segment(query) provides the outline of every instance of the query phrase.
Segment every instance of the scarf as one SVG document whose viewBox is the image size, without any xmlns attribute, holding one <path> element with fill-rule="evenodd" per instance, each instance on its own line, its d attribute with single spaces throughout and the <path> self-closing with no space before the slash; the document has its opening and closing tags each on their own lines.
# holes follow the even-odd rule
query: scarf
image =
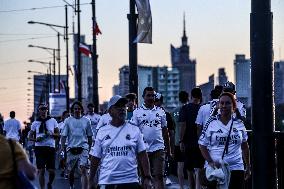
<svg viewBox="0 0 284 189">
<path fill-rule="evenodd" d="M 38 119 L 36 120 L 41 122 L 39 129 L 39 133 L 47 133 L 48 129 L 47 131 L 46 122 L 47 121 L 52 118 L 49 116 L 45 117 L 47 118 L 42 119 L 41 117 L 37 118 Z"/>
</svg>

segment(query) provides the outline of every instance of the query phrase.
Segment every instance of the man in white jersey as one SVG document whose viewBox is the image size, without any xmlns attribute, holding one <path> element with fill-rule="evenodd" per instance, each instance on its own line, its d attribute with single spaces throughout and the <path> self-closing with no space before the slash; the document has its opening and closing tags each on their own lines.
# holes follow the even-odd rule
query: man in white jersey
<svg viewBox="0 0 284 189">
<path fill-rule="evenodd" d="M 60 153 L 59 162 L 59 166 L 61 169 L 62 170 L 61 175 L 63 178 L 65 175 L 66 179 L 68 177 L 66 167 L 66 147 L 63 152 L 62 150 Z M 70 116 L 70 113 L 66 110 L 64 111 L 63 112 L 61 117 L 61 121 L 62 122 L 58 123 L 59 133 L 60 131 L 60 136 L 61 136 L 65 125 L 64 121 Z M 59 148 L 61 145 L 61 141 L 59 138 L 59 146 L 60 144 Z M 66 141 L 65 146 L 67 146 L 67 142 Z"/>
<path fill-rule="evenodd" d="M 87 174 L 87 169 L 89 149 L 90 149 L 92 142 L 92 136 L 93 134 L 91 128 L 91 123 L 89 119 L 83 116 L 84 109 L 80 102 L 77 101 L 72 104 L 71 109 L 72 116 L 65 120 L 65 126 L 62 133 L 61 141 L 62 149 L 64 149 L 65 145 L 66 139 L 68 139 L 67 154 L 67 165 L 69 173 L 69 179 L 70 189 L 74 189 L 74 172 L 76 167 L 79 166 L 81 174 L 81 179 L 82 189 L 86 189 L 88 185 Z"/>
<path fill-rule="evenodd" d="M 127 116 L 126 120 L 130 120 L 131 119 L 133 115 L 133 111 L 136 109 L 137 105 L 137 95 L 134 93 L 129 93 L 125 95 L 125 97 L 128 101 L 127 106 Z"/>
<path fill-rule="evenodd" d="M 94 108 L 95 108 L 93 103 L 89 103 L 87 106 L 88 110 L 87 114 L 84 116 L 89 119 L 90 119 L 91 123 L 91 126 L 93 134 L 93 139 L 94 141 L 96 134 L 96 130 L 97 132 L 96 128 L 101 117 L 100 115 L 94 112 Z"/>
<path fill-rule="evenodd" d="M 146 148 L 144 143 L 142 134 L 138 128 L 130 124 L 126 121 L 126 107 L 127 99 L 117 95 L 110 99 L 108 105 L 109 113 L 112 119 L 109 123 L 99 129 L 93 146 L 90 152 L 91 158 L 91 167 L 89 179 L 89 189 L 93 189 L 95 187 L 94 178 L 100 163 L 99 174 L 99 184 L 101 189 L 140 189 L 138 178 L 137 167 L 137 159 L 139 162 L 145 176 L 143 182 L 143 187 L 146 189 L 151 189 L 151 180 L 149 162 L 146 151 Z"/>
<path fill-rule="evenodd" d="M 21 126 L 20 122 L 16 119 L 15 118 L 15 113 L 16 112 L 12 111 L 10 113 L 10 119 L 9 119 L 4 122 L 4 126 L 3 130 L 4 134 L 6 137 L 6 138 L 11 139 L 18 141 L 20 140 L 21 136 Z"/>
<path fill-rule="evenodd" d="M 39 181 L 41 189 L 45 189 L 45 168 L 49 173 L 49 181 L 47 185 L 47 189 L 52 189 L 52 184 L 54 180 L 55 176 L 55 138 L 59 137 L 59 131 L 57 121 L 49 116 L 48 115 L 48 107 L 44 104 L 39 104 L 38 111 L 39 117 L 32 123 L 29 138 L 31 141 L 35 141 L 35 148 L 36 164 L 39 171 Z"/>
<path fill-rule="evenodd" d="M 237 107 L 236 108 L 235 113 L 234 117 L 235 116 L 239 119 L 241 119 L 244 123 L 246 119 L 246 110 L 245 106 L 242 102 L 237 99 L 236 98 L 236 103 Z M 228 81 L 228 82 L 225 83 L 223 87 L 223 92 L 228 92 L 234 95 L 235 97 L 236 93 L 235 86 L 233 83 Z"/>
<path fill-rule="evenodd" d="M 221 95 L 222 90 L 218 90 L 215 86 L 215 89 L 212 90 L 210 94 L 212 100 L 205 104 L 201 106 L 198 112 L 198 114 L 195 122 L 197 125 L 197 129 L 198 135 L 199 137 L 203 127 L 203 125 L 204 127 L 207 121 L 210 116 L 213 116 L 214 112 L 216 114 L 215 110 L 217 107 L 219 99 L 220 93 Z"/>
<path fill-rule="evenodd" d="M 163 179 L 165 159 L 165 154 L 164 149 L 169 156 L 171 156 L 171 152 L 169 136 L 167 126 L 166 116 L 165 111 L 161 108 L 154 105 L 155 99 L 155 90 L 151 87 L 146 87 L 143 92 L 144 104 L 140 107 L 134 110 L 132 120 L 131 118 L 130 123 L 134 125 L 139 127 L 144 137 L 145 144 L 146 144 L 148 155 L 150 162 L 154 184 L 155 189 L 164 189 L 164 179 Z"/>
</svg>

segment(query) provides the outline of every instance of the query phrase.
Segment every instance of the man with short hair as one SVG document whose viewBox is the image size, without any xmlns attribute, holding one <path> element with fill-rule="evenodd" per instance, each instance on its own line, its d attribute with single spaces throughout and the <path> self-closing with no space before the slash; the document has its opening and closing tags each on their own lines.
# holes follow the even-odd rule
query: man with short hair
<svg viewBox="0 0 284 189">
<path fill-rule="evenodd" d="M 179 113 L 181 108 L 188 103 L 189 99 L 188 100 L 189 96 L 188 93 L 185 91 L 180 91 L 179 94 L 179 102 L 180 102 L 178 107 L 174 109 L 173 113 L 172 111 L 173 119 L 175 124 L 175 128 L 174 149 L 174 158 L 177 163 L 177 174 L 180 187 L 180 189 L 184 189 L 184 162 L 185 156 L 184 152 L 181 152 L 179 144 L 180 138 L 180 130 L 181 130 L 179 122 Z"/>
<path fill-rule="evenodd" d="M 4 122 L 4 126 L 3 130 L 4 134 L 5 135 L 7 139 L 11 139 L 15 140 L 19 142 L 21 138 L 21 126 L 20 122 L 16 119 L 15 118 L 15 111 L 11 111 L 10 114 L 10 119 L 9 119 Z"/>
<path fill-rule="evenodd" d="M 219 90 L 218 87 L 214 87 L 216 88 L 212 90 L 210 94 L 211 98 L 211 101 L 208 102 L 200 107 L 195 123 L 197 124 L 197 128 L 198 136 L 200 136 L 202 130 L 209 118 L 209 117 L 214 115 L 217 114 L 217 108 L 219 100 L 219 96 L 221 95 L 222 91 L 223 90 Z"/>
<path fill-rule="evenodd" d="M 200 88 L 194 88 L 191 92 L 191 102 L 187 104 L 182 107 L 179 113 L 179 123 L 181 128 L 180 139 L 180 145 L 181 151 L 185 151 L 185 166 L 189 173 L 189 185 L 191 189 L 200 189 L 201 187 L 199 180 L 200 170 L 204 164 L 204 159 L 199 149 L 198 140 L 197 127 L 195 123 L 196 118 L 199 110 L 202 97 L 202 93 Z"/>
<path fill-rule="evenodd" d="M 144 142 L 143 137 L 139 129 L 130 124 L 125 120 L 126 116 L 126 107 L 127 99 L 115 94 L 110 100 L 108 104 L 108 109 L 109 113 L 112 118 L 110 122 L 99 130 L 93 147 L 92 148 L 90 153 L 91 157 L 91 165 L 89 181 L 89 189 L 94 188 L 94 177 L 100 163 L 99 176 L 99 182 L 100 188 L 109 189 L 140 189 L 137 168 L 137 159 L 141 166 L 145 177 L 143 181 L 143 188 L 147 189 L 151 189 L 151 179 L 149 163 Z"/>
<path fill-rule="evenodd" d="M 75 169 L 78 165 L 81 173 L 81 184 L 83 189 L 87 189 L 88 185 L 87 172 L 88 158 L 89 150 L 92 144 L 92 138 L 93 132 L 92 134 L 91 124 L 89 119 L 83 116 L 84 109 L 82 105 L 78 100 L 72 104 L 71 109 L 72 116 L 71 116 L 65 120 L 65 125 L 62 134 L 61 140 L 62 150 L 64 150 L 65 146 L 66 139 L 68 139 L 67 154 L 67 166 L 69 173 L 69 179 L 70 189 L 74 189 L 74 175 Z"/>
<path fill-rule="evenodd" d="M 164 189 L 164 179 L 163 179 L 165 159 L 165 148 L 167 154 L 171 157 L 171 152 L 169 136 L 167 126 L 166 116 L 165 112 L 162 108 L 155 106 L 155 93 L 154 88 L 150 87 L 146 87 L 143 92 L 142 98 L 144 98 L 144 102 L 142 106 L 134 110 L 132 118 L 130 122 L 134 125 L 139 127 L 144 137 L 144 139 L 147 149 L 149 159 L 152 169 L 152 173 L 154 184 L 155 189 Z"/>
<path fill-rule="evenodd" d="M 87 106 L 88 110 L 86 115 L 84 116 L 87 118 L 91 121 L 91 126 L 93 134 L 93 140 L 95 139 L 96 133 L 97 132 L 96 128 L 101 117 L 99 114 L 95 113 L 94 109 L 95 107 L 93 103 L 89 103 Z"/>
<path fill-rule="evenodd" d="M 127 107 L 127 118 L 125 119 L 129 120 L 131 119 L 133 115 L 133 111 L 136 109 L 137 105 L 137 95 L 134 93 L 129 93 L 124 97 L 128 100 Z"/>
<path fill-rule="evenodd" d="M 39 117 L 32 123 L 29 138 L 31 141 L 35 141 L 35 148 L 36 164 L 39 171 L 39 181 L 41 189 L 45 189 L 45 168 L 49 173 L 49 181 L 47 185 L 47 189 L 52 189 L 52 184 L 54 180 L 55 176 L 55 159 L 56 155 L 55 150 L 55 138 L 59 136 L 59 131 L 57 121 L 49 116 L 48 115 L 48 106 L 45 104 L 39 104 L 38 111 Z"/>
</svg>

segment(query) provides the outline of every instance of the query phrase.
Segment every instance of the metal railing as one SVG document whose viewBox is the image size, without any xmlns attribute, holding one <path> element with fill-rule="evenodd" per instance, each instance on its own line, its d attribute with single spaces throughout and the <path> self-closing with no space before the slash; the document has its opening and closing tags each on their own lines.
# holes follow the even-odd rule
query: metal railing
<svg viewBox="0 0 284 189">
<path fill-rule="evenodd" d="M 276 159 L 275 163 L 276 167 L 276 179 L 277 188 L 280 189 L 284 188 L 284 161 L 283 163 L 284 157 L 284 132 L 275 131 L 274 133 L 275 135 L 275 155 Z M 245 189 L 252 189 L 252 176 L 245 184 Z M 250 130 L 248 130 L 249 139 L 248 141 L 250 146 L 251 146 L 252 146 L 251 140 L 253 135 L 253 132 Z M 252 154 L 251 148 L 252 149 L 251 147 L 250 147 L 250 153 Z M 253 175 L 253 171 L 252 169 L 252 173 Z M 252 162 L 251 162 L 252 164 L 254 163 Z M 265 171 L 264 169 L 263 171 Z M 269 179 L 268 177 L 267 179 Z"/>
</svg>

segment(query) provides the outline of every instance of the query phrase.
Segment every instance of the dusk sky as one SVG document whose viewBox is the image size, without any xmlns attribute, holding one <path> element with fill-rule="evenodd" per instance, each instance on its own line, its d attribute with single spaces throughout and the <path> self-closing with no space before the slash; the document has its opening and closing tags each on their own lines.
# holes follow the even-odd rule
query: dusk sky
<svg viewBox="0 0 284 189">
<path fill-rule="evenodd" d="M 230 80 L 234 82 L 233 60 L 236 54 L 245 54 L 248 59 L 250 55 L 250 24 L 251 0 L 150 0 L 153 24 L 153 44 L 138 44 L 138 63 L 143 65 L 162 66 L 170 66 L 170 45 L 172 44 L 176 47 L 180 47 L 183 27 L 183 16 L 185 12 L 186 24 L 186 29 L 190 47 L 190 59 L 196 59 L 197 85 L 208 81 L 208 76 L 217 72 L 219 67 L 224 67 Z M 52 56 L 42 49 L 28 48 L 29 44 L 48 47 L 57 48 L 56 32 L 47 26 L 26 24 L 30 20 L 61 25 L 65 25 L 64 8 L 64 0 L 0 0 L 0 104 L 0 111 L 7 120 L 10 111 L 15 109 L 17 118 L 22 121 L 27 120 L 27 112 L 29 104 L 33 108 L 33 103 L 28 103 L 27 99 L 33 99 L 33 85 L 27 85 L 33 81 L 26 78 L 33 76 L 27 70 L 46 72 L 47 67 L 40 64 L 26 62 L 31 59 L 49 62 L 52 61 Z M 118 84 L 118 69 L 122 66 L 128 64 L 128 25 L 127 14 L 129 10 L 129 0 L 96 0 L 96 11 L 97 21 L 102 32 L 97 39 L 99 79 L 99 94 L 100 102 L 107 100 L 112 96 L 112 88 L 114 84 Z M 273 32 L 274 60 L 284 59 L 284 0 L 272 0 L 273 24 Z M 91 0 L 81 0 L 81 34 L 85 34 L 87 43 L 92 44 L 92 24 Z M 61 38 L 61 73 L 65 75 L 65 44 Z M 69 33 L 72 33 L 72 25 L 73 9 L 69 7 Z M 69 44 L 70 48 L 70 64 L 73 65 L 73 40 L 71 36 Z M 71 96 L 74 97 L 74 79 L 70 80 Z M 75 26 L 75 33 L 77 30 L 77 18 L 74 16 Z M 66 0 L 71 4 L 75 0 Z"/>
</svg>

